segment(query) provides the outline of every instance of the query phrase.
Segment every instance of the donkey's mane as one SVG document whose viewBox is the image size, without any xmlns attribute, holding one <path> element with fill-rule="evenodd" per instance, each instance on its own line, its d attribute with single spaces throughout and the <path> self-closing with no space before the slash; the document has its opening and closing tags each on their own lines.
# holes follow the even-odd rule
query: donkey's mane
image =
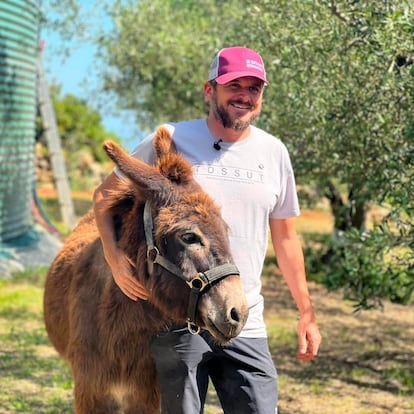
<svg viewBox="0 0 414 414">
<path fill-rule="evenodd" d="M 121 214 L 130 211 L 138 198 L 138 193 L 131 181 L 121 179 L 116 189 L 109 191 L 106 199 L 108 208 L 115 214 Z"/>
</svg>

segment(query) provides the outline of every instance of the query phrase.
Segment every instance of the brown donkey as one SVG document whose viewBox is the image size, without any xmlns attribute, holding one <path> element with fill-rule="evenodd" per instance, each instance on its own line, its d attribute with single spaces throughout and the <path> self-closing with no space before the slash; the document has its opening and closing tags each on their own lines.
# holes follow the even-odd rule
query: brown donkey
<svg viewBox="0 0 414 414">
<path fill-rule="evenodd" d="M 112 141 L 104 144 L 105 151 L 128 179 L 120 190 L 111 195 L 111 208 L 119 246 L 135 265 L 137 279 L 151 291 L 149 301 L 131 301 L 116 286 L 104 257 L 101 243 L 92 212 L 83 217 L 52 264 L 45 285 L 44 314 L 48 336 L 57 350 L 70 364 L 74 378 L 74 405 L 76 414 L 102 414 L 106 413 L 151 414 L 159 412 L 159 397 L 155 367 L 150 352 L 150 344 L 154 335 L 172 323 L 187 323 L 190 330 L 195 334 L 201 329 L 207 329 L 219 343 L 224 343 L 237 336 L 246 321 L 248 310 L 238 271 L 232 263 L 227 234 L 228 229 L 221 217 L 220 209 L 193 179 L 191 166 L 176 151 L 169 132 L 164 128 L 159 128 L 154 139 L 155 166 L 150 166 L 130 156 Z"/>
</svg>

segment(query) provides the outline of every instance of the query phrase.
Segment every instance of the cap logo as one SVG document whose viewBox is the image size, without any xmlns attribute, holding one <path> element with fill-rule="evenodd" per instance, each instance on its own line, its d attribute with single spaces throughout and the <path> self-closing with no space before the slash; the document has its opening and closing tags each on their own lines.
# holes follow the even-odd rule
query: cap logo
<svg viewBox="0 0 414 414">
<path fill-rule="evenodd" d="M 261 63 L 251 59 L 246 59 L 246 67 L 255 69 L 263 72 L 264 71 L 264 67 Z"/>
</svg>

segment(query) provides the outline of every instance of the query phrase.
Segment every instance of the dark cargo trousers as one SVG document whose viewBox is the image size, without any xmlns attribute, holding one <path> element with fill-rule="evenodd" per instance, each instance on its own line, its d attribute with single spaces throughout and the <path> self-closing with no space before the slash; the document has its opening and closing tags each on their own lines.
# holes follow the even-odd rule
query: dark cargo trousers
<svg viewBox="0 0 414 414">
<path fill-rule="evenodd" d="M 217 345 L 208 332 L 203 331 L 198 335 L 193 335 L 185 328 L 168 331 L 156 337 L 152 344 L 152 351 L 156 364 L 160 384 L 162 403 L 162 414 L 202 414 L 210 378 L 215 388 L 225 414 L 277 414 L 277 374 L 271 358 L 266 338 L 236 338 L 224 346 Z"/>
</svg>

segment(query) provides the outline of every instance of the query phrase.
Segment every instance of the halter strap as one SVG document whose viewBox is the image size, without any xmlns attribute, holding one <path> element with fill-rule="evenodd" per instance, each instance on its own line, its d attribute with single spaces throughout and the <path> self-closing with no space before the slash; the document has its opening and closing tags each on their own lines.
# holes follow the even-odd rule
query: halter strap
<svg viewBox="0 0 414 414">
<path fill-rule="evenodd" d="M 161 255 L 154 243 L 154 229 L 150 201 L 146 201 L 144 208 L 144 229 L 147 246 L 147 265 L 149 274 L 152 275 L 154 270 L 154 264 L 158 264 L 170 273 L 185 281 L 190 288 L 190 295 L 187 316 L 187 325 L 190 332 L 197 335 L 201 330 L 195 323 L 197 308 L 199 299 L 202 292 L 207 286 L 211 286 L 213 283 L 231 275 L 241 275 L 235 264 L 227 263 L 223 264 L 210 269 L 204 272 L 200 272 L 193 278 L 189 280 L 185 276 L 179 267 Z"/>
</svg>

